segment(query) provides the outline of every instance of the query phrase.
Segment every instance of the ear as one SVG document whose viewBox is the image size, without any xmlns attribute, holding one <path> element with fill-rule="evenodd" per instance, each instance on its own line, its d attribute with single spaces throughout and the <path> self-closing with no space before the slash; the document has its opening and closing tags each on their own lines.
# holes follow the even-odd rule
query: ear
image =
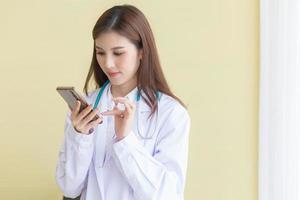
<svg viewBox="0 0 300 200">
<path fill-rule="evenodd" d="M 139 60 L 143 59 L 142 58 L 143 53 L 143 49 L 140 49 L 138 55 Z"/>
</svg>

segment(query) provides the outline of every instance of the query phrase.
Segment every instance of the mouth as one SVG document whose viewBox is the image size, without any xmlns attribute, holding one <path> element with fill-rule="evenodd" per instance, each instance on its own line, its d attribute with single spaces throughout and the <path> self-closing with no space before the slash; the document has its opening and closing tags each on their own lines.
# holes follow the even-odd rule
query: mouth
<svg viewBox="0 0 300 200">
<path fill-rule="evenodd" d="M 111 77 L 115 77 L 121 74 L 120 72 L 108 72 L 108 75 Z"/>
</svg>

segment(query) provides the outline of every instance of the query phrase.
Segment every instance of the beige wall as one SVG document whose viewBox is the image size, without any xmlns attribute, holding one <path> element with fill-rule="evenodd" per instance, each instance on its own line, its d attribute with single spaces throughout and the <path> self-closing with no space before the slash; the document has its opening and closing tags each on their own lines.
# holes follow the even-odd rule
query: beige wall
<svg viewBox="0 0 300 200">
<path fill-rule="evenodd" d="M 258 0 L 219 0 L 157 1 L 126 1 L 139 7 L 146 15 L 152 25 L 164 70 L 172 88 L 188 105 L 192 121 L 189 163 L 185 199 L 228 200 L 257 200 L 257 167 L 258 85 Z M 81 91 L 91 59 L 92 45 L 91 30 L 101 12 L 117 3 L 124 3 L 125 1 L 87 1 L 75 0 L 21 1 L 13 0 L 0 2 L 0 81 L 1 99 L 0 130 L 1 137 L 0 144 L 1 171 L 0 176 L 0 189 L 1 199 L 60 199 L 61 193 L 56 185 L 54 176 L 59 146 L 63 138 L 63 123 L 67 107 L 55 91 L 57 85 L 73 85 Z"/>
</svg>

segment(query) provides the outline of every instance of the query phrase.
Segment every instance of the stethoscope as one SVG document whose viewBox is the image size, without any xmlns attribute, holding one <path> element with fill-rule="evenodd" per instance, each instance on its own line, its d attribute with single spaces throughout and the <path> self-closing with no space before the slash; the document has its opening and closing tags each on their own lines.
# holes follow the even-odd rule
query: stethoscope
<svg viewBox="0 0 300 200">
<path fill-rule="evenodd" d="M 148 134 L 145 136 L 144 136 L 140 133 L 139 120 L 139 107 L 141 96 L 140 91 L 138 91 L 138 93 L 136 97 L 137 107 L 136 106 L 137 112 L 137 129 L 139 137 L 140 137 L 145 140 L 147 140 L 152 139 L 155 133 L 157 128 L 158 116 L 158 110 L 157 110 L 156 109 L 156 114 L 155 118 L 156 118 L 155 122 L 155 126 L 154 130 L 150 136 L 148 136 Z M 107 80 L 103 85 L 99 91 L 94 105 L 93 109 L 95 109 L 97 108 L 104 91 L 106 87 L 109 83 L 109 80 Z M 160 98 L 159 92 L 158 91 L 156 94 L 158 101 Z M 158 109 L 158 106 L 157 108 Z"/>
</svg>

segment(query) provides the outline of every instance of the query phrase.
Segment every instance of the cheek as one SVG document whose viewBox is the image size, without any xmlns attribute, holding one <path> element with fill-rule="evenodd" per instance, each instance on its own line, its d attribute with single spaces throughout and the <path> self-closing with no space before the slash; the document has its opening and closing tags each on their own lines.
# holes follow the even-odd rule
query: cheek
<svg viewBox="0 0 300 200">
<path fill-rule="evenodd" d="M 97 55 L 96 58 L 97 61 L 100 66 L 104 65 L 103 64 L 103 59 L 100 59 L 100 56 Z"/>
<path fill-rule="evenodd" d="M 123 69 L 128 69 L 130 71 L 134 71 L 137 67 L 136 56 L 126 55 L 127 56 L 122 56 L 118 59 L 118 63 L 116 63 L 117 65 L 118 66 Z"/>
</svg>

